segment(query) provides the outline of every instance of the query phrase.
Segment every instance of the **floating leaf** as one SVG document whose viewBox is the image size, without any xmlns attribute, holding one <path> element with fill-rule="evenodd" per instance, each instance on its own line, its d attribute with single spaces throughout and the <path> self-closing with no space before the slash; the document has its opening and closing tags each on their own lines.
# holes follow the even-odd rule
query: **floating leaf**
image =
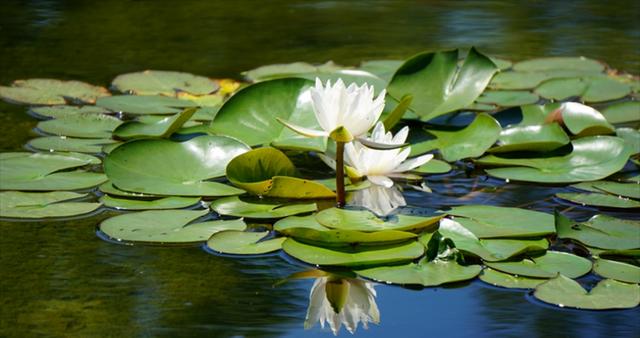
<svg viewBox="0 0 640 338">
<path fill-rule="evenodd" d="M 556 157 L 532 158 L 503 158 L 490 155 L 479 159 L 476 163 L 484 165 L 503 165 L 508 166 L 513 165 L 522 167 L 511 167 L 485 170 L 489 175 L 501 178 L 524 181 L 552 183 L 590 181 L 604 178 L 623 168 L 627 161 L 629 154 L 622 139 L 610 136 L 585 137 L 572 141 L 573 151 L 568 155 Z"/>
<path fill-rule="evenodd" d="M 125 210 L 136 210 L 159 209 L 177 209 L 189 207 L 194 205 L 200 201 L 200 197 L 183 197 L 173 196 L 152 200 L 139 200 L 119 198 L 106 195 L 100 198 L 101 203 L 108 207 Z"/>
<path fill-rule="evenodd" d="M 577 204 L 595 206 L 617 208 L 640 208 L 640 201 L 611 195 L 596 193 L 558 193 L 555 195 L 559 198 L 567 200 Z"/>
<path fill-rule="evenodd" d="M 427 141 L 412 145 L 411 151 L 411 155 L 418 155 L 433 149 L 439 149 L 445 161 L 451 162 L 470 157 L 479 157 L 488 149 L 493 145 L 500 135 L 501 129 L 500 124 L 490 116 L 486 114 L 481 114 L 476 117 L 472 123 L 463 129 L 456 132 L 428 130 L 426 131 L 438 137 L 434 140 Z"/>
<path fill-rule="evenodd" d="M 137 95 L 166 95 L 170 96 L 174 95 L 178 92 L 184 92 L 197 95 L 202 95 L 211 93 L 216 91 L 220 88 L 215 81 L 205 77 L 182 72 L 151 70 L 146 70 L 141 72 L 123 74 L 116 77 L 112 82 L 112 86 L 119 91 L 125 93 L 131 93 Z"/>
<path fill-rule="evenodd" d="M 121 112 L 140 115 L 151 114 L 176 114 L 180 112 L 185 108 L 198 106 L 193 102 L 170 97 L 149 95 L 150 96 L 122 95 L 102 98 L 97 100 L 96 105 L 110 110 L 116 112 Z"/>
<path fill-rule="evenodd" d="M 454 220 L 470 231 L 478 238 L 532 237 L 548 235 L 555 232 L 554 219 L 553 215 L 548 214 L 541 212 L 517 208 L 491 206 L 489 205 L 465 205 L 463 206 L 454 207 L 450 210 L 446 211 L 447 214 L 456 216 Z"/>
<path fill-rule="evenodd" d="M 221 108 L 210 126 L 212 132 L 237 138 L 251 146 L 271 144 L 278 147 L 308 150 L 324 151 L 326 147 L 326 138 L 309 138 L 293 132 L 277 121 L 277 117 L 303 127 L 314 129 L 320 129 L 311 105 L 310 87 L 312 82 L 304 79 L 286 78 L 256 83 L 241 90 L 231 97 Z"/>
<path fill-rule="evenodd" d="M 111 195 L 115 196 L 134 197 L 138 198 L 147 197 L 157 197 L 156 195 L 131 192 L 121 190 L 114 187 L 111 181 L 107 181 L 99 186 L 100 192 Z"/>
<path fill-rule="evenodd" d="M 582 137 L 582 136 L 586 136 L 602 134 L 611 134 L 616 130 L 606 119 L 601 113 L 589 106 L 577 103 L 569 102 L 560 106 L 559 111 L 562 121 L 572 134 Z"/>
<path fill-rule="evenodd" d="M 538 58 L 522 61 L 514 64 L 513 68 L 517 71 L 530 72 L 552 71 L 557 70 L 569 70 L 594 73 L 600 73 L 604 71 L 605 67 L 601 62 L 583 57 L 546 57 L 542 58 Z"/>
<path fill-rule="evenodd" d="M 539 285 L 547 281 L 547 279 L 534 278 L 518 276 L 513 275 L 505 273 L 489 268 L 485 268 L 482 273 L 479 277 L 479 279 L 486 283 L 499 287 L 521 289 L 534 289 Z"/>
<path fill-rule="evenodd" d="M 544 152 L 554 150 L 569 143 L 570 139 L 558 123 L 539 125 L 513 126 L 503 129 L 498 140 L 496 147 L 489 149 L 489 152 L 496 153 L 500 153 L 516 151 L 533 151 Z"/>
<path fill-rule="evenodd" d="M 282 245 L 283 250 L 288 254 L 304 262 L 311 264 L 325 266 L 366 266 L 408 261 L 424 255 L 424 246 L 415 241 L 409 241 L 405 243 L 382 246 L 360 246 L 352 247 L 328 248 L 310 245 L 301 243 L 289 237 Z"/>
<path fill-rule="evenodd" d="M 592 265 L 590 260 L 572 254 L 561 252 L 549 251 L 545 254 L 538 257 L 527 258 L 520 261 L 510 262 L 485 262 L 489 267 L 504 272 L 520 276 L 536 277 L 541 278 L 550 278 L 554 277 L 559 273 L 572 278 L 577 278 L 586 274 L 591 271 Z"/>
<path fill-rule="evenodd" d="M 240 194 L 244 191 L 216 182 L 208 181 L 208 179 L 223 176 L 225 172 L 225 167 L 232 158 L 249 150 L 248 146 L 234 139 L 222 136 L 211 136 L 205 135 L 196 137 L 184 142 L 174 142 L 162 139 L 144 140 L 135 140 L 120 146 L 111 152 L 105 159 L 104 168 L 106 174 L 116 187 L 123 190 L 150 194 L 167 195 L 198 196 L 224 196 Z"/>
<path fill-rule="evenodd" d="M 501 91 L 489 90 L 483 92 L 481 96 L 476 99 L 476 102 L 486 104 L 493 104 L 504 107 L 512 107 L 536 103 L 539 99 L 538 95 L 528 91 Z"/>
<path fill-rule="evenodd" d="M 436 159 L 432 159 L 425 164 L 413 170 L 414 171 L 420 173 L 433 174 L 446 173 L 452 170 L 451 165 L 446 162 Z"/>
<path fill-rule="evenodd" d="M 597 310 L 628 308 L 635 308 L 640 302 L 640 286 L 637 284 L 628 284 L 609 279 L 600 281 L 593 289 L 587 291 L 575 281 L 562 275 L 560 275 L 538 286 L 533 295 L 541 301 L 563 307 Z"/>
<path fill-rule="evenodd" d="M 33 139 L 28 142 L 28 146 L 36 149 L 48 151 L 94 153 L 101 153 L 104 145 L 116 143 L 117 141 L 110 139 L 86 139 L 72 138 L 64 136 L 51 136 L 47 137 L 41 137 Z"/>
<path fill-rule="evenodd" d="M 558 70 L 535 72 L 507 71 L 498 73 L 494 76 L 488 86 L 493 89 L 508 90 L 518 90 L 533 89 L 545 81 L 550 79 L 571 77 L 586 75 L 594 75 L 599 73 L 577 70 L 564 70 L 560 69 Z"/>
<path fill-rule="evenodd" d="M 626 250 L 640 248 L 640 239 L 638 235 L 640 232 L 640 221 L 628 220 L 620 219 L 605 215 L 597 215 L 593 217 L 586 222 L 580 223 L 576 223 L 561 215 L 556 215 L 556 225 L 559 238 L 568 238 L 576 240 L 588 246 L 604 249 Z"/>
<path fill-rule="evenodd" d="M 605 278 L 615 279 L 616 280 L 629 283 L 640 283 L 640 267 L 625 263 L 599 258 L 595 260 L 593 267 L 593 271 L 597 274 Z"/>
<path fill-rule="evenodd" d="M 631 155 L 640 154 L 640 131 L 635 129 L 629 128 L 617 128 L 616 131 L 617 136 L 623 139 Z"/>
<path fill-rule="evenodd" d="M 274 148 L 264 147 L 247 152 L 236 157 L 230 161 L 226 169 L 228 178 L 231 183 L 255 195 L 272 197 L 301 199 L 312 198 L 330 198 L 335 197 L 334 192 L 321 184 L 308 180 L 292 177 L 296 175 L 296 170 L 294 165 L 285 154 Z"/>
<path fill-rule="evenodd" d="M 397 100 L 408 94 L 414 96 L 410 107 L 424 122 L 436 117 L 465 107 L 473 103 L 482 92 L 498 69 L 492 61 L 472 48 L 469 52 L 462 66 L 458 69 L 458 51 L 454 50 L 432 53 L 421 53 L 407 60 L 395 73 L 387 89 L 390 95 Z"/>
<path fill-rule="evenodd" d="M 83 103 L 94 103 L 97 98 L 110 95 L 107 89 L 82 82 L 76 81 L 64 81 L 53 79 L 28 79 L 26 80 L 17 80 L 12 83 L 10 87 L 0 86 L 0 97 L 6 101 L 19 104 L 48 105 L 65 104 L 69 101 L 75 101 Z"/>
<path fill-rule="evenodd" d="M 216 200 L 212 202 L 210 207 L 219 214 L 239 217 L 256 218 L 264 218 L 268 219 L 275 218 L 281 218 L 298 214 L 312 212 L 317 210 L 317 206 L 315 203 L 297 204 L 280 204 L 264 202 L 254 203 L 244 201 L 235 196 Z"/>
<path fill-rule="evenodd" d="M 268 231 L 264 232 L 223 231 L 216 234 L 207 241 L 207 246 L 208 248 L 217 252 L 228 254 L 251 255 L 262 254 L 280 250 L 283 242 L 287 239 L 285 237 L 263 240 L 269 233 Z"/>
<path fill-rule="evenodd" d="M 604 76 L 589 76 L 585 77 L 575 77 L 551 79 L 543 82 L 535 89 L 535 93 L 547 99 L 562 100 L 579 95 L 585 102 L 599 102 L 617 99 L 621 98 L 631 93 L 631 87 L 628 85 L 611 78 Z"/>
<path fill-rule="evenodd" d="M 589 182 L 590 185 L 596 189 L 613 194 L 620 196 L 629 197 L 633 198 L 640 199 L 640 183 L 623 183 L 607 181 L 597 181 L 595 182 Z"/>
<path fill-rule="evenodd" d="M 371 60 L 369 61 L 363 61 L 358 68 L 373 74 L 382 79 L 386 82 L 390 82 L 394 74 L 399 67 L 403 64 L 403 60 Z"/>
<path fill-rule="evenodd" d="M 74 202 L 63 202 L 66 201 L 82 198 L 88 195 L 71 192 L 66 192 L 58 191 L 42 193 L 32 193 L 13 191 L 0 192 L 0 217 L 19 218 L 36 218 L 65 217 L 85 214 L 94 211 L 100 207 L 100 203 Z"/>
<path fill-rule="evenodd" d="M 390 216 L 384 219 L 378 217 L 373 213 L 367 210 L 352 210 L 336 208 L 330 208 L 321 211 L 315 215 L 316 219 L 320 224 L 333 229 L 371 232 L 385 230 L 410 231 L 420 230 L 436 224 L 443 216 L 425 217 L 406 215 L 401 214 Z"/>
<path fill-rule="evenodd" d="M 345 67 L 337 65 L 331 61 L 324 64 L 316 66 L 305 62 L 297 62 L 285 64 L 275 64 L 262 66 L 242 73 L 247 79 L 256 82 L 281 78 L 294 77 L 299 74 L 310 73 L 331 73 L 343 69 Z"/>
<path fill-rule="evenodd" d="M 473 265 L 465 266 L 459 265 L 455 260 L 443 260 L 438 259 L 428 262 L 424 260 L 417 264 L 411 263 L 407 265 L 383 267 L 378 267 L 355 271 L 361 276 L 382 282 L 398 284 L 410 284 L 421 285 L 426 287 L 467 280 L 475 278 L 481 272 L 482 268 L 480 265 Z"/>
<path fill-rule="evenodd" d="M 32 107 L 30 110 L 31 113 L 39 116 L 53 118 L 60 118 L 65 117 L 70 115 L 89 114 L 102 114 L 110 112 L 107 109 L 100 107 L 90 105 L 80 106 L 58 105 L 52 106 L 46 106 Z"/>
<path fill-rule="evenodd" d="M 114 129 L 124 122 L 112 116 L 101 114 L 77 114 L 50 120 L 42 121 L 38 123 L 37 128 L 46 133 L 57 135 L 84 138 L 110 138 Z"/>
<path fill-rule="evenodd" d="M 337 230 L 326 227 L 317 222 L 314 215 L 309 216 L 291 216 L 277 221 L 274 225 L 274 230 L 303 242 L 319 243 L 321 245 L 335 246 L 346 245 L 352 245 L 360 243 L 365 243 L 368 245 L 404 241 L 418 237 L 414 233 L 392 230 L 385 230 L 373 232 L 366 232 L 347 230 Z"/>
<path fill-rule="evenodd" d="M 146 138 L 167 138 L 176 131 L 192 117 L 197 110 L 194 108 L 188 108 L 183 111 L 172 116 L 163 118 L 157 122 L 147 123 L 136 121 L 132 121 L 126 122 L 115 129 L 113 135 L 121 139 Z"/>
<path fill-rule="evenodd" d="M 610 105 L 600 111 L 605 117 L 609 123 L 622 123 L 638 121 L 640 120 L 640 101 L 628 101 L 624 102 L 621 102 Z"/>
<path fill-rule="evenodd" d="M 208 210 L 151 210 L 124 214 L 107 219 L 100 224 L 100 230 L 109 237 L 118 241 L 131 242 L 164 243 L 193 243 L 204 242 L 214 234 L 224 230 L 243 230 L 246 226 L 242 220 L 221 221 L 221 220 L 196 223 L 191 222 L 207 214 Z"/>
</svg>

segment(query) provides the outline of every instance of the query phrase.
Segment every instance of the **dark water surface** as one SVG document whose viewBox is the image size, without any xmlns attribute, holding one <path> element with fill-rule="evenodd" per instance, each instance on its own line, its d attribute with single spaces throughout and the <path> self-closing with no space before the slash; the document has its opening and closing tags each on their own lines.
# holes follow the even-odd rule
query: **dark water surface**
<svg viewBox="0 0 640 338">
<path fill-rule="evenodd" d="M 82 80 L 106 86 L 116 74 L 145 69 L 181 70 L 216 77 L 239 77 L 239 72 L 268 63 L 300 61 L 355 64 L 364 59 L 405 58 L 421 50 L 476 46 L 490 54 L 517 60 L 538 56 L 582 55 L 606 61 L 615 68 L 640 73 L 640 1 L 486 1 L 482 2 L 426 1 L 123 1 L 1 0 L 0 5 L 0 84 L 5 85 L 18 78 L 45 77 Z M 107 210 L 94 217 L 60 222 L 0 222 L 0 337 L 52 336 L 57 337 L 161 337 L 198 336 L 223 337 L 332 336 L 329 330 L 302 330 L 311 281 L 295 281 L 276 288 L 271 287 L 278 279 L 301 269 L 276 255 L 254 260 L 212 256 L 198 247 L 178 248 L 123 246 L 103 241 L 95 235 L 96 223 L 116 213 Z M 532 300 L 525 292 L 496 289 L 477 281 L 451 287 L 413 290 L 384 285 L 377 286 L 381 325 L 359 330 L 355 336 L 372 337 L 557 336 L 568 337 L 640 337 L 640 310 L 578 311 L 555 308 Z M 405 193 L 409 205 L 434 208 L 470 203 L 526 207 L 550 213 L 556 206 L 575 218 L 587 218 L 598 211 L 560 204 L 551 197 L 561 188 L 511 184 L 457 172 L 428 178 L 434 194 Z M 20 150 L 32 136 L 36 120 L 24 114 L 26 108 L 0 103 L 0 151 Z M 639 214 L 627 213 L 618 217 L 639 218 Z"/>
</svg>

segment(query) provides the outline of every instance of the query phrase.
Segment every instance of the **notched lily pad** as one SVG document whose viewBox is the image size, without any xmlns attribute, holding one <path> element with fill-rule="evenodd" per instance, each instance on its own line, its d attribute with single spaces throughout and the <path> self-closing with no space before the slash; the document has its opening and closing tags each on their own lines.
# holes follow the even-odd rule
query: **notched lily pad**
<svg viewBox="0 0 640 338">
<path fill-rule="evenodd" d="M 113 197 L 106 195 L 100 198 L 101 203 L 108 207 L 125 210 L 139 210 L 162 209 L 177 209 L 189 207 L 194 205 L 200 201 L 200 197 L 185 197 L 173 196 L 152 200 L 142 200 L 130 199 Z"/>
<path fill-rule="evenodd" d="M 336 208 L 330 208 L 321 211 L 315 215 L 317 222 L 324 226 L 334 229 L 368 232 L 372 232 L 384 230 L 411 231 L 415 231 L 427 228 L 433 226 L 435 229 L 436 223 L 445 215 L 441 215 L 430 217 L 423 217 L 399 214 L 388 217 L 384 219 L 378 217 L 372 212 L 365 210 L 352 210 Z"/>
<path fill-rule="evenodd" d="M 516 208 L 491 206 L 487 205 L 465 205 L 463 206 L 454 207 L 450 210 L 446 211 L 447 215 L 457 216 L 453 219 L 479 238 L 531 237 L 544 236 L 555 232 L 554 219 L 553 215 L 531 210 Z"/>
<path fill-rule="evenodd" d="M 297 204 L 287 203 L 271 203 L 262 201 L 254 203 L 244 201 L 236 196 L 232 197 L 222 198 L 211 203 L 210 207 L 219 214 L 224 215 L 240 217 L 267 219 L 281 218 L 293 215 L 316 211 L 318 206 L 314 203 Z"/>
<path fill-rule="evenodd" d="M 112 83 L 113 88 L 124 93 L 129 93 L 137 95 L 165 95 L 172 96 L 179 92 L 184 92 L 197 95 L 203 95 L 215 92 L 219 89 L 219 85 L 215 81 L 205 77 L 182 72 L 153 70 L 144 70 L 146 71 L 123 74 L 116 77 Z"/>
<path fill-rule="evenodd" d="M 164 96 L 150 95 L 146 96 L 128 95 L 119 95 L 117 96 L 106 97 L 97 100 L 96 105 L 110 110 L 116 112 L 120 112 L 137 115 L 143 115 L 152 114 L 159 115 L 176 114 L 180 112 L 185 108 L 198 106 L 198 104 L 187 100 L 183 100 L 176 98 Z"/>
<path fill-rule="evenodd" d="M 573 221 L 562 215 L 556 214 L 556 225 L 559 238 L 567 238 L 576 240 L 588 246 L 602 249 L 617 250 L 627 250 L 640 248 L 640 238 L 638 235 L 640 232 L 640 221 L 628 220 L 620 219 L 605 215 L 597 215 L 593 217 L 586 222 L 579 223 Z"/>
<path fill-rule="evenodd" d="M 482 268 L 480 265 L 474 265 L 464 266 L 459 264 L 454 260 L 445 260 L 437 259 L 427 262 L 423 259 L 419 264 L 411 263 L 407 265 L 384 267 L 378 267 L 355 271 L 361 276 L 382 282 L 397 284 L 406 284 L 421 285 L 427 287 L 473 279 L 481 272 Z"/>
<path fill-rule="evenodd" d="M 33 139 L 28 142 L 28 146 L 37 149 L 47 151 L 70 152 L 93 153 L 101 153 L 104 145 L 116 143 L 117 141 L 108 138 L 98 139 L 88 139 L 72 138 L 64 136 L 50 136 L 46 137 L 41 137 Z"/>
<path fill-rule="evenodd" d="M 520 261 L 510 262 L 485 262 L 489 267 L 504 272 L 520 276 L 543 278 L 550 278 L 554 277 L 559 273 L 572 278 L 577 278 L 586 274 L 592 269 L 592 263 L 588 259 L 564 252 L 549 251 L 545 254 L 537 257 L 526 258 Z"/>
<path fill-rule="evenodd" d="M 609 278 L 628 283 L 640 283 L 640 267 L 633 265 L 621 262 L 599 258 L 594 261 L 593 271 L 597 274 L 605 278 Z"/>
<path fill-rule="evenodd" d="M 509 274 L 489 268 L 485 268 L 482 273 L 479 277 L 479 279 L 486 283 L 496 286 L 505 288 L 522 289 L 534 289 L 539 285 L 547 281 L 549 279 L 534 278 L 518 276 Z"/>
<path fill-rule="evenodd" d="M 114 136 L 121 139 L 148 138 L 166 138 L 182 127 L 194 114 L 196 112 L 196 108 L 188 108 L 183 111 L 173 116 L 160 119 L 159 121 L 147 123 L 138 121 L 130 121 L 120 125 L 113 131 Z"/>
<path fill-rule="evenodd" d="M 65 217 L 86 214 L 96 210 L 100 207 L 100 203 L 82 202 L 66 202 L 64 201 L 79 199 L 88 195 L 71 192 L 56 191 L 41 193 L 34 193 L 14 191 L 0 192 L 0 217 L 15 218 L 27 218 L 32 219 L 58 217 Z"/>
<path fill-rule="evenodd" d="M 31 113 L 39 117 L 58 118 L 64 117 L 72 115 L 87 114 L 99 114 L 110 113 L 107 109 L 91 105 L 80 106 L 60 105 L 56 105 L 52 106 L 42 106 L 29 108 Z"/>
<path fill-rule="evenodd" d="M 65 116 L 57 119 L 42 121 L 38 123 L 37 128 L 45 133 L 62 136 L 85 138 L 111 138 L 112 132 L 124 122 L 112 116 L 101 114 L 91 114 L 81 113 L 81 114 Z"/>
<path fill-rule="evenodd" d="M 252 255 L 263 254 L 279 250 L 281 249 L 283 242 L 287 239 L 284 237 L 276 238 L 265 240 L 263 239 L 269 235 L 269 231 L 263 232 L 223 231 L 212 236 L 207 242 L 207 247 L 212 250 L 221 253 L 243 255 Z"/>
<path fill-rule="evenodd" d="M 29 79 L 25 80 L 17 80 L 12 83 L 10 87 L 0 86 L 0 97 L 8 102 L 20 104 L 43 105 L 58 105 L 65 104 L 69 101 L 83 103 L 95 103 L 97 98 L 110 95 L 107 89 L 102 87 L 92 85 L 78 81 L 65 81 L 53 79 Z"/>
</svg>

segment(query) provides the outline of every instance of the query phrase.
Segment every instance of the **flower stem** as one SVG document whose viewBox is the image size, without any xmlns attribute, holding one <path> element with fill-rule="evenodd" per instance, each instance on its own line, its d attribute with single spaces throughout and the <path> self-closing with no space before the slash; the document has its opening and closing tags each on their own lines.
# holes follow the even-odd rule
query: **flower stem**
<svg viewBox="0 0 640 338">
<path fill-rule="evenodd" d="M 341 208 L 345 206 L 345 198 L 344 175 L 344 147 L 345 143 L 337 141 L 336 144 L 336 199 L 337 207 Z"/>
</svg>

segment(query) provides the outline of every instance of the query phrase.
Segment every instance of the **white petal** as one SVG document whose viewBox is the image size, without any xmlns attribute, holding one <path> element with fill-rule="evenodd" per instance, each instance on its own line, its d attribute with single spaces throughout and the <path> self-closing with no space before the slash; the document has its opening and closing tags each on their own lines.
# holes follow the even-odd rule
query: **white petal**
<svg viewBox="0 0 640 338">
<path fill-rule="evenodd" d="M 371 183 L 388 188 L 392 187 L 394 183 L 393 182 L 392 180 L 385 176 L 379 176 L 373 175 L 375 176 L 367 176 L 367 179 L 372 182 Z"/>
<path fill-rule="evenodd" d="M 405 126 L 394 136 L 391 143 L 398 144 L 403 144 L 406 140 L 408 136 L 409 131 L 409 127 L 407 126 Z"/>
<path fill-rule="evenodd" d="M 329 133 L 325 131 L 316 130 L 299 126 L 296 125 L 288 122 L 279 118 L 277 118 L 278 121 L 290 129 L 299 134 L 309 137 L 324 137 L 329 136 Z"/>
<path fill-rule="evenodd" d="M 433 154 L 428 154 L 407 160 L 403 162 L 393 170 L 395 173 L 399 173 L 411 170 L 416 168 L 428 162 L 433 158 Z"/>
</svg>

